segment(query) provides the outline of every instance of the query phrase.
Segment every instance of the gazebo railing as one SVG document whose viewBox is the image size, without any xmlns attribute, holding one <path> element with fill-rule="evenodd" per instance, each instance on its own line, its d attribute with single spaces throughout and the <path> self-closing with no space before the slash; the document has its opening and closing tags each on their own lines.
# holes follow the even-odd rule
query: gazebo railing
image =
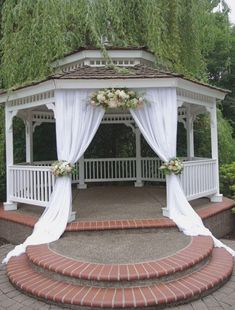
<svg viewBox="0 0 235 310">
<path fill-rule="evenodd" d="M 84 159 L 84 178 L 85 182 L 99 182 L 120 181 L 132 181 L 136 180 L 136 158 L 105 158 L 103 159 Z"/>
<path fill-rule="evenodd" d="M 216 187 L 216 159 L 196 159 L 198 160 L 184 161 L 184 170 L 180 176 L 182 187 L 188 200 L 193 200 L 198 198 L 203 197 L 209 196 L 215 194 L 217 190 Z"/>
<path fill-rule="evenodd" d="M 11 181 L 10 190 L 10 199 L 13 201 L 25 203 L 29 203 L 34 205 L 45 206 L 49 199 L 53 190 L 55 182 L 55 178 L 51 172 L 50 167 L 46 166 L 40 166 L 18 165 L 13 166 L 9 167 L 9 176 Z"/>
<path fill-rule="evenodd" d="M 50 161 L 36 162 L 32 165 L 21 164 L 15 165 L 9 167 L 9 174 L 11 182 L 10 193 L 10 198 L 12 201 L 32 204 L 41 206 L 45 206 L 53 190 L 55 182 L 55 177 L 51 174 Z M 84 159 L 84 180 L 79 179 L 79 163 L 76 164 L 76 170 L 72 178 L 72 183 L 76 184 L 82 182 L 88 183 L 89 182 L 127 181 L 136 181 L 137 177 L 136 168 L 136 158 L 105 158 L 101 159 Z M 188 200 L 198 199 L 197 198 L 209 196 L 216 193 L 216 184 L 215 180 L 216 166 L 216 160 L 212 159 L 197 159 L 188 161 L 184 161 L 184 170 L 180 177 L 183 188 Z M 159 169 L 161 162 L 159 158 L 149 158 L 141 158 L 141 181 L 165 182 L 165 178 Z"/>
</svg>

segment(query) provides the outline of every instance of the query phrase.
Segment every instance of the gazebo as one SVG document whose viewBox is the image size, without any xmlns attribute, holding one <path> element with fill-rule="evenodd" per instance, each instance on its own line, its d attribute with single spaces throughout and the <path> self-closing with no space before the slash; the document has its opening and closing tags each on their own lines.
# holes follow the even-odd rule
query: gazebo
<svg viewBox="0 0 235 310">
<path fill-rule="evenodd" d="M 144 48 L 108 48 L 104 56 L 100 50 L 93 48 L 82 48 L 53 63 L 57 73 L 42 81 L 0 94 L 0 102 L 5 104 L 6 130 L 7 200 L 4 204 L 4 211 L 0 209 L 0 218 L 7 219 L 7 214 L 11 214 L 14 223 L 18 215 L 17 204 L 22 203 L 46 208 L 36 224 L 31 235 L 7 255 L 3 262 L 8 263 L 7 271 L 10 281 L 22 291 L 44 300 L 81 309 L 95 308 L 140 309 L 184 302 L 208 293 L 229 279 L 232 272 L 234 251 L 215 238 L 209 229 L 205 227 L 199 214 L 194 211 L 188 202 L 203 197 L 207 197 L 214 203 L 223 201 L 219 187 L 217 126 L 216 105 L 218 100 L 223 100 L 226 94 L 225 90 L 185 78 L 179 74 L 162 71 L 154 67 L 155 57 Z M 88 182 L 132 182 L 137 187 L 143 187 L 145 182 L 166 182 L 167 205 L 162 211 L 166 219 L 129 220 L 117 221 L 75 221 L 75 215 L 72 209 L 72 182 L 85 192 Z M 123 124 L 131 128 L 135 135 L 136 155 L 130 158 L 86 158 L 86 151 L 101 124 Z M 35 162 L 33 156 L 34 129 L 44 123 L 55 123 L 58 159 L 69 167 L 75 165 L 75 173 L 54 177 L 50 161 Z M 194 157 L 194 123 L 196 116 L 204 113 L 209 113 L 211 129 L 211 158 Z M 162 164 L 169 165 L 173 159 L 181 165 L 176 153 L 177 123 L 182 122 L 187 132 L 187 156 L 181 159 L 184 168 L 180 176 L 172 170 L 166 176 L 159 168 Z M 26 162 L 14 164 L 13 150 L 13 119 L 16 115 L 25 121 L 26 145 Z M 132 96 L 142 105 L 118 107 L 117 100 L 107 109 L 92 99 L 99 94 L 102 101 L 104 91 L 112 92 L 109 98 L 113 98 L 113 93 L 118 92 L 120 96 Z M 143 157 L 141 151 L 141 134 L 157 156 Z M 67 250 L 61 254 L 52 249 L 61 240 Z M 71 239 L 64 237 L 57 241 L 65 231 L 76 235 Z M 79 252 L 78 258 L 70 257 L 71 247 Z M 127 239 L 126 253 L 118 250 Z M 173 253 L 166 251 L 168 241 L 174 248 Z M 137 258 L 131 257 L 132 247 L 137 249 Z M 167 230 L 168 238 L 159 232 L 158 228 Z M 134 237 L 128 232 L 132 229 L 138 231 Z M 109 245 L 112 250 L 107 252 L 106 245 L 109 237 Z M 175 230 L 176 226 L 187 236 L 181 234 Z M 184 238 L 183 242 L 177 247 L 178 240 Z M 36 222 L 31 218 L 28 223 Z"/>
<path fill-rule="evenodd" d="M 7 200 L 4 204 L 4 210 L 16 210 L 18 202 L 45 207 L 54 188 L 55 178 L 51 173 L 50 161 L 35 162 L 33 158 L 33 134 L 35 127 L 43 123 L 55 123 L 54 112 L 55 92 L 59 90 L 95 90 L 103 88 L 121 88 L 125 87 L 136 90 L 140 90 L 144 93 L 147 88 L 171 88 L 177 90 L 178 122 L 182 122 L 187 131 L 187 156 L 184 160 L 184 171 L 180 177 L 183 188 L 188 201 L 202 197 L 210 197 L 211 201 L 220 202 L 222 198 L 219 188 L 216 106 L 217 101 L 224 99 L 226 92 L 222 89 L 199 82 L 187 79 L 181 75 L 162 71 L 154 68 L 155 57 L 144 48 L 109 48 L 107 52 L 110 59 L 105 58 L 100 50 L 92 48 L 82 48 L 53 63 L 59 73 L 51 76 L 43 81 L 20 88 L 8 93 L 1 93 L 0 102 L 5 103 L 6 123 L 6 136 L 7 194 Z M 72 182 L 78 185 L 79 189 L 86 188 L 88 182 L 133 181 L 135 186 L 143 186 L 143 181 L 150 181 L 165 182 L 165 177 L 158 169 L 162 162 L 158 157 L 146 158 L 141 157 L 141 148 L 140 131 L 133 118 L 128 110 L 113 109 L 107 111 L 102 118 L 101 124 L 124 124 L 131 127 L 136 137 L 136 156 L 132 158 L 110 158 L 88 159 L 83 155 L 76 164 L 76 172 L 73 176 Z M 196 116 L 203 113 L 209 114 L 211 127 L 211 158 L 199 158 L 194 156 L 194 135 L 193 124 Z M 13 140 L 12 123 L 15 116 L 22 118 L 25 124 L 26 140 L 26 163 L 15 164 L 13 160 Z M 106 66 L 111 59 L 115 67 Z M 162 211 L 167 215 L 167 210 Z"/>
</svg>

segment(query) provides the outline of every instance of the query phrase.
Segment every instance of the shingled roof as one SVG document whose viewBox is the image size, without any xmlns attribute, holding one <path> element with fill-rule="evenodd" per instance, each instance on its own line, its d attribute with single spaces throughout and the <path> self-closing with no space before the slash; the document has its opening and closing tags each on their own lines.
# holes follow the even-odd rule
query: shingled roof
<svg viewBox="0 0 235 310">
<path fill-rule="evenodd" d="M 93 66 L 84 66 L 78 67 L 69 71 L 63 72 L 64 71 L 48 76 L 45 80 L 35 81 L 30 83 L 14 89 L 11 89 L 14 91 L 36 85 L 46 81 L 53 80 L 89 80 L 93 79 L 98 80 L 113 79 L 147 79 L 176 78 L 180 78 L 194 83 L 203 86 L 216 90 L 229 93 L 230 90 L 223 89 L 203 82 L 191 79 L 184 77 L 184 75 L 176 73 L 159 70 L 159 69 L 144 65 L 134 65 L 136 66 L 125 67 Z M 2 90 L 1 95 L 8 92 L 6 90 Z"/>
<path fill-rule="evenodd" d="M 113 67 L 105 66 L 99 67 L 83 66 L 67 72 L 59 73 L 61 74 L 52 75 L 51 78 L 60 79 L 115 79 L 146 78 L 165 78 L 180 77 L 184 77 L 180 74 L 166 72 L 158 70 L 158 69 L 143 65 L 135 65 L 137 66 L 123 67 Z"/>
</svg>

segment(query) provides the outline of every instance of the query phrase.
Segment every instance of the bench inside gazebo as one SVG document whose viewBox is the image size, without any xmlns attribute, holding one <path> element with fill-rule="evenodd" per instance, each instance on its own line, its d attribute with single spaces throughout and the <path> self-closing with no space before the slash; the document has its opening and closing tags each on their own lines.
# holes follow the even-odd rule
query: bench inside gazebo
<svg viewBox="0 0 235 310">
<path fill-rule="evenodd" d="M 159 88 L 174 87 L 177 93 L 178 113 L 178 122 L 182 122 L 187 132 L 187 157 L 183 158 L 184 166 L 183 172 L 180 176 L 181 183 L 185 194 L 189 201 L 203 197 L 209 197 L 213 202 L 222 201 L 222 196 L 219 190 L 218 161 L 217 125 L 216 116 L 216 100 L 222 100 L 226 94 L 223 90 L 183 78 L 181 75 L 160 71 L 154 68 L 154 56 L 143 48 L 123 49 L 110 48 L 108 53 L 114 64 L 118 66 L 118 70 L 114 67 L 107 67 L 107 60 L 98 49 L 82 49 L 72 54 L 66 56 L 61 60 L 52 65 L 63 71 L 42 82 L 19 89 L 9 94 L 1 94 L 0 102 L 6 102 L 6 134 L 7 156 L 7 201 L 4 205 L 5 210 L 13 210 L 17 208 L 17 203 L 22 203 L 45 207 L 49 200 L 55 184 L 55 176 L 51 174 L 51 161 L 34 161 L 33 154 L 33 133 L 36 127 L 44 123 L 55 123 L 54 112 L 55 93 L 57 89 L 63 89 L 68 91 L 72 89 L 78 89 L 95 90 L 103 88 L 120 88 L 125 87 L 143 92 L 150 88 Z M 101 122 L 109 131 L 109 124 L 123 124 L 131 128 L 135 135 L 136 152 L 135 157 L 125 158 L 86 158 L 86 152 L 75 165 L 76 170 L 72 177 L 72 183 L 77 185 L 79 189 L 85 189 L 91 182 L 133 182 L 136 187 L 144 186 L 144 182 L 157 182 L 157 184 L 165 182 L 165 176 L 159 169 L 162 162 L 158 157 L 141 157 L 141 133 L 129 110 L 115 109 L 109 109 L 105 113 Z M 211 158 L 199 158 L 194 156 L 194 137 L 193 124 L 196 117 L 204 113 L 208 113 L 210 117 L 211 129 Z M 25 123 L 26 141 L 26 162 L 15 164 L 13 160 L 13 141 L 12 124 L 14 116 L 22 118 Z M 166 208 L 163 214 L 167 215 Z"/>
</svg>

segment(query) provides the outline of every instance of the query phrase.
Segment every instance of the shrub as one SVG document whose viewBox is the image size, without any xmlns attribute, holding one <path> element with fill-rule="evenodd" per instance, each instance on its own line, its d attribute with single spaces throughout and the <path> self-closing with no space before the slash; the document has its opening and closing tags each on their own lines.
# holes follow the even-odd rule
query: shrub
<svg viewBox="0 0 235 310">
<path fill-rule="evenodd" d="M 221 165 L 220 170 L 220 183 L 221 191 L 224 195 L 234 199 L 235 197 L 235 162 L 232 162 L 234 163 Z"/>
</svg>

